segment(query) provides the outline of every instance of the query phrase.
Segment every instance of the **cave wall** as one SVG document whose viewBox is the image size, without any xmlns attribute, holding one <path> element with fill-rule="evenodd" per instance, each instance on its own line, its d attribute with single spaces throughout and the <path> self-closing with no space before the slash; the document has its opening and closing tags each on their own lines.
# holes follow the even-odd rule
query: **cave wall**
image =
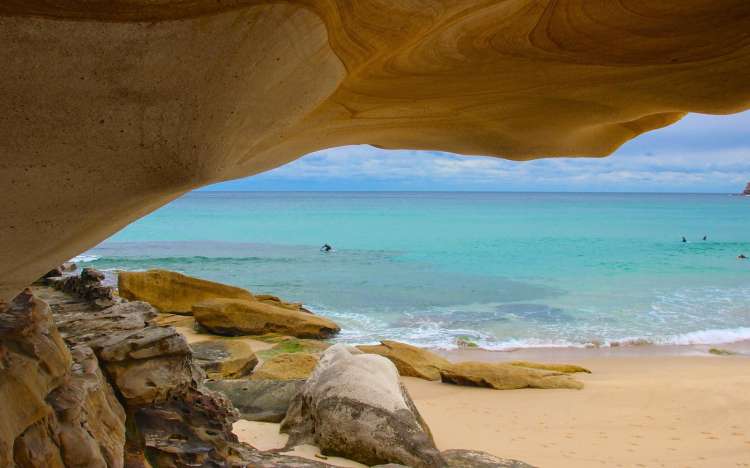
<svg viewBox="0 0 750 468">
<path fill-rule="evenodd" d="M 550 156 L 604 156 L 641 133 L 674 123 L 687 112 L 732 113 L 750 108 L 750 6 L 746 0 L 564 0 L 399 0 L 114 0 L 9 0 L 0 4 L 0 185 L 0 300 L 7 300 L 51 267 L 91 247 L 123 227 L 186 192 L 202 185 L 264 172 L 314 150 L 346 144 L 367 143 L 386 148 L 433 149 L 522 160 Z"/>
</svg>

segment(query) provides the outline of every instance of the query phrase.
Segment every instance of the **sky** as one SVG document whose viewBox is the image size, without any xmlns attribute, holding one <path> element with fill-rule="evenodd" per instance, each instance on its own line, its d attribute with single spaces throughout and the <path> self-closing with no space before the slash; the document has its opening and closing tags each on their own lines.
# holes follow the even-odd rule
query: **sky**
<svg viewBox="0 0 750 468">
<path fill-rule="evenodd" d="M 525 162 L 517 162 L 482 156 L 462 156 L 438 151 L 384 150 L 365 145 L 334 148 L 312 153 L 282 167 L 251 177 L 212 185 L 201 190 L 256 191 L 306 191 L 310 190 L 351 191 L 385 190 L 402 191 L 542 191 L 565 192 L 692 192 L 734 193 L 741 191 L 750 179 L 750 111 L 727 116 L 691 114 L 672 126 L 644 134 L 627 143 L 608 158 L 554 158 Z"/>
</svg>

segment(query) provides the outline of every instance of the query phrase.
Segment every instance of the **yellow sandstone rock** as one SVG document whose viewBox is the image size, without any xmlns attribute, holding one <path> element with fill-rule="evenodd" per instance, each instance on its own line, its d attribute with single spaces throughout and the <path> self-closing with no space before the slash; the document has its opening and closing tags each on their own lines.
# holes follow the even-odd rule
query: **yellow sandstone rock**
<svg viewBox="0 0 750 468">
<path fill-rule="evenodd" d="M 545 370 L 564 373 L 568 374 L 573 373 L 591 373 L 591 371 L 583 367 L 569 364 L 556 364 L 538 363 L 526 361 L 514 361 L 509 363 L 510 365 L 514 366 L 534 369 Z"/>
<path fill-rule="evenodd" d="M 193 355 L 193 362 L 203 368 L 208 378 L 213 379 L 241 379 L 250 374 L 258 362 L 257 358 L 250 344 L 236 339 L 220 338 L 194 343 L 190 345 Z"/>
<path fill-rule="evenodd" d="M 236 287 L 192 277 L 175 272 L 164 270 L 155 269 L 144 272 L 119 272 L 118 277 L 119 296 L 129 300 L 139 300 L 148 302 L 162 312 L 181 314 L 191 314 L 192 306 L 196 303 L 215 298 L 228 298 L 253 300 L 254 296 L 249 291 Z"/>
<path fill-rule="evenodd" d="M 251 380 L 290 380 L 307 379 L 315 368 L 319 360 L 318 356 L 304 353 L 286 353 L 277 355 L 261 364 L 261 366 L 252 373 Z"/>
<path fill-rule="evenodd" d="M 339 332 L 340 328 L 332 321 L 326 318 L 312 314 L 283 308 L 252 300 L 228 299 L 212 299 L 194 305 L 192 310 L 196 321 L 202 326 L 213 333 L 225 335 L 261 335 L 270 331 L 301 338 L 327 338 Z"/>
<path fill-rule="evenodd" d="M 445 367 L 450 366 L 451 363 L 445 359 L 427 350 L 403 343 L 387 340 L 383 340 L 380 345 L 361 345 L 356 347 L 364 353 L 378 354 L 387 358 L 393 362 L 398 370 L 401 376 L 407 376 L 416 377 L 428 380 L 440 380 L 440 370 Z"/>
<path fill-rule="evenodd" d="M 441 377 L 443 382 L 461 385 L 485 387 L 502 390 L 529 388 L 550 389 L 556 388 L 579 389 L 583 388 L 583 383 L 572 378 L 568 375 L 562 373 L 526 368 L 500 363 L 476 362 L 459 362 L 441 370 Z"/>
<path fill-rule="evenodd" d="M 672 124 L 688 112 L 727 114 L 750 108 L 747 71 L 750 67 L 750 3 L 746 0 L 567 0 L 563 2 L 524 0 L 464 1 L 303 0 L 85 1 L 10 0 L 0 3 L 0 109 L 0 184 L 2 191 L 0 251 L 0 300 L 8 300 L 53 267 L 95 245 L 124 226 L 199 186 L 265 172 L 313 151 L 342 145 L 368 143 L 379 147 L 439 150 L 523 160 L 551 156 L 604 156 L 639 134 Z"/>
</svg>

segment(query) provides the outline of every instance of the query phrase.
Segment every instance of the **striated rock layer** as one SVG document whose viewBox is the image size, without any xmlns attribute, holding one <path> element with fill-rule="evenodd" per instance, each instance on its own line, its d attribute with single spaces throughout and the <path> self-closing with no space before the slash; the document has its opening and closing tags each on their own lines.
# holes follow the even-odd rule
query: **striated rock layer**
<svg viewBox="0 0 750 468">
<path fill-rule="evenodd" d="M 494 155 L 518 160 L 557 155 L 601 156 L 641 133 L 673 123 L 687 112 L 730 113 L 750 108 L 750 3 L 745 0 L 570 0 L 558 3 L 527 0 L 456 1 L 452 0 L 226 0 L 138 0 L 86 1 L 11 0 L 0 3 L 0 109 L 0 185 L 4 202 L 0 208 L 0 298 L 7 301 L 40 275 L 183 193 L 209 183 L 255 174 L 282 165 L 310 151 L 346 144 L 367 143 L 381 147 L 445 150 L 461 153 Z"/>
</svg>

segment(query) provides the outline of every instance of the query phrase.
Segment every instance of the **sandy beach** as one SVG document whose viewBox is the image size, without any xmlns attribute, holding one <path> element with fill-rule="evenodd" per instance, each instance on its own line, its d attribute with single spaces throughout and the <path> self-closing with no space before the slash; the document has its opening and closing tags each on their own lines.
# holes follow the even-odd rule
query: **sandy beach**
<svg viewBox="0 0 750 468">
<path fill-rule="evenodd" d="M 664 355 L 665 350 L 651 347 L 649 352 L 625 350 L 621 353 L 582 351 L 556 353 L 590 355 L 574 362 L 593 370 L 591 375 L 576 376 L 585 382 L 584 390 L 525 390 L 499 391 L 455 386 L 409 378 L 403 378 L 418 408 L 430 426 L 440 449 L 459 448 L 483 450 L 500 456 L 519 459 L 542 467 L 595 467 L 610 466 L 633 467 L 750 467 L 750 369 L 750 358 L 742 356 L 693 355 L 694 353 Z M 538 351 L 512 353 L 515 358 L 527 353 L 537 359 L 545 353 Z M 562 361 L 553 351 L 547 351 L 546 362 Z"/>
<path fill-rule="evenodd" d="M 436 351 L 452 361 L 500 361 L 525 360 L 541 362 L 579 364 L 591 370 L 592 374 L 575 374 L 585 385 L 584 390 L 496 390 L 459 386 L 407 377 L 402 379 L 420 412 L 430 427 L 439 449 L 469 449 L 486 451 L 501 457 L 518 459 L 539 467 L 750 467 L 750 341 L 717 346 L 736 355 L 716 355 L 709 353 L 710 346 L 632 346 L 617 348 L 557 348 L 522 349 L 511 352 L 475 350 Z M 235 423 L 235 431 L 240 439 L 262 450 L 280 449 L 286 444 L 286 436 L 278 433 L 278 424 L 241 421 Z M 193 332 L 191 317 L 162 316 L 162 321 L 171 323 L 192 342 L 202 341 L 212 336 Z M 295 455 L 318 460 L 315 447 L 303 446 L 293 450 Z M 360 467 L 364 465 L 330 456 L 325 462 L 344 467 Z M 258 351 L 269 348 L 269 344 L 247 337 L 240 337 Z"/>
<path fill-rule="evenodd" d="M 445 352 L 453 360 L 494 360 L 531 359 L 548 362 L 574 362 L 593 370 L 591 375 L 576 375 L 585 382 L 584 390 L 521 390 L 503 391 L 457 386 L 407 377 L 403 380 L 418 408 L 429 425 L 440 450 L 456 448 L 480 450 L 544 467 L 750 467 L 750 366 L 750 356 L 715 356 L 704 352 L 701 347 L 651 347 L 612 349 L 521 350 L 511 353 L 472 351 Z M 287 439 L 277 433 L 278 424 L 239 421 L 234 428 L 241 439 L 262 449 L 281 448 Z M 315 448 L 303 447 L 294 453 L 313 459 Z M 363 466 L 340 459 L 328 459 L 329 463 L 345 466 Z M 745 344 L 725 347 L 740 350 L 748 348 Z"/>
</svg>

